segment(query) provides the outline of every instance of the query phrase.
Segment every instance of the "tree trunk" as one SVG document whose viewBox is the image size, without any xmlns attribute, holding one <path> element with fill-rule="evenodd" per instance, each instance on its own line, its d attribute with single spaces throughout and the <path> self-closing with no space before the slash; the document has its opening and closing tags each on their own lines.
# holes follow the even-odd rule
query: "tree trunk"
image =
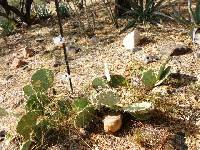
<svg viewBox="0 0 200 150">
<path fill-rule="evenodd" d="M 20 18 L 21 22 L 27 22 L 25 23 L 30 24 L 31 8 L 31 7 L 33 0 L 26 0 L 25 5 L 26 12 L 24 14 L 24 12 L 19 10 L 15 7 L 8 4 L 7 0 L 0 0 L 0 4 L 4 9 L 5 10 L 7 15 L 9 16 L 10 12 L 12 12 L 18 16 Z"/>
<path fill-rule="evenodd" d="M 28 24 L 32 23 L 30 22 L 31 10 L 31 6 L 33 2 L 33 0 L 26 0 L 25 8 L 26 8 L 25 18 L 25 22 Z"/>
</svg>

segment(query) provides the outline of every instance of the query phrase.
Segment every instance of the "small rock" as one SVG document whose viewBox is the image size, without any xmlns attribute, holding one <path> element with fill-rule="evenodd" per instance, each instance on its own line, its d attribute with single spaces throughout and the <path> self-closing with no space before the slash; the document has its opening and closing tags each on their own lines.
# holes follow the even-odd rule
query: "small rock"
<svg viewBox="0 0 200 150">
<path fill-rule="evenodd" d="M 200 84 L 200 75 L 198 75 L 197 78 L 197 82 L 196 82 L 199 86 Z"/>
<path fill-rule="evenodd" d="M 54 60 L 53 67 L 58 67 L 62 65 L 63 63 L 64 65 L 64 61 L 60 60 L 62 59 L 58 57 L 54 57 Z"/>
<path fill-rule="evenodd" d="M 4 102 L 4 97 L 2 96 L 0 96 L 0 103 Z"/>
<path fill-rule="evenodd" d="M 103 121 L 104 125 L 104 131 L 107 133 L 111 133 L 111 134 L 116 132 L 121 128 L 122 124 L 122 120 L 121 115 L 113 116 L 108 115 L 108 116 L 105 117 Z"/>
<path fill-rule="evenodd" d="M 155 62 L 160 59 L 158 56 L 149 55 L 145 55 L 145 57 L 144 55 L 142 61 L 146 64 L 150 63 Z"/>
<path fill-rule="evenodd" d="M 5 130 L 1 130 L 0 133 L 0 142 L 4 140 L 6 135 L 6 131 Z"/>
<path fill-rule="evenodd" d="M 14 76 L 12 75 L 8 75 L 6 78 L 7 81 Z"/>
<path fill-rule="evenodd" d="M 27 29 L 28 28 L 28 24 L 24 22 L 23 21 L 21 25 L 22 29 Z"/>
<path fill-rule="evenodd" d="M 133 76 L 131 82 L 133 86 L 139 86 L 141 82 L 141 79 L 139 77 L 135 76 Z"/>
<path fill-rule="evenodd" d="M 181 87 L 174 89 L 174 92 L 177 93 L 185 93 L 186 92 L 186 88 L 184 87 Z"/>
<path fill-rule="evenodd" d="M 135 29 L 135 30 L 128 34 L 127 34 L 123 40 L 123 45 L 126 49 L 130 50 L 134 50 L 139 43 L 140 39 L 141 39 L 139 31 Z"/>
<path fill-rule="evenodd" d="M 200 120 L 199 120 L 194 124 L 199 127 L 200 127 Z"/>
<path fill-rule="evenodd" d="M 93 44 L 99 43 L 98 42 L 98 40 L 96 36 L 94 36 L 90 39 Z"/>
<path fill-rule="evenodd" d="M 34 56 L 35 55 L 35 51 L 32 49 L 27 47 L 23 49 L 23 55 L 25 58 Z"/>
<path fill-rule="evenodd" d="M 25 61 L 17 58 L 14 58 L 14 59 L 11 66 L 13 67 L 11 68 L 19 68 L 24 66 L 28 64 L 29 63 Z"/>
<path fill-rule="evenodd" d="M 31 69 L 31 67 L 30 69 L 27 65 L 25 66 L 21 69 L 28 71 L 32 70 Z"/>
</svg>

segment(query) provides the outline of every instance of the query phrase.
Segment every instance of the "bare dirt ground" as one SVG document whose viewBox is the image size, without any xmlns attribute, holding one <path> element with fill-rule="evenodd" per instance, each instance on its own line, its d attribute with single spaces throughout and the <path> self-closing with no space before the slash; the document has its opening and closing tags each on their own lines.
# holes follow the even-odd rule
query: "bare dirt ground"
<svg viewBox="0 0 200 150">
<path fill-rule="evenodd" d="M 64 20 L 64 31 L 67 38 L 81 48 L 80 52 L 76 54 L 70 62 L 71 74 L 73 85 L 75 92 L 74 96 L 81 94 L 88 90 L 93 78 L 103 75 L 103 62 L 107 62 L 112 73 L 128 76 L 132 75 L 136 77 L 141 75 L 141 68 L 153 68 L 158 69 L 160 65 L 165 61 L 165 56 L 159 53 L 163 49 L 163 45 L 178 44 L 183 44 L 192 49 L 192 53 L 180 56 L 174 57 L 169 64 L 175 70 L 179 70 L 180 76 L 172 78 L 157 89 L 165 94 L 152 94 L 144 90 L 140 84 L 131 89 L 119 89 L 121 96 L 121 104 L 130 103 L 146 99 L 156 103 L 158 110 L 150 121 L 137 121 L 128 116 L 123 118 L 124 124 L 121 130 L 115 135 L 108 135 L 103 132 L 102 123 L 95 124 L 88 137 L 80 140 L 78 136 L 72 136 L 72 142 L 66 144 L 67 149 L 93 149 L 97 150 L 106 149 L 106 150 L 127 149 L 137 150 L 144 149 L 153 149 L 157 150 L 162 149 L 166 150 L 173 149 L 187 149 L 196 150 L 200 149 L 200 136 L 199 132 L 200 120 L 200 107 L 199 103 L 200 99 L 200 85 L 197 84 L 200 70 L 200 58 L 195 57 L 198 50 L 198 46 L 193 44 L 191 39 L 184 30 L 180 30 L 181 27 L 174 23 L 170 22 L 165 22 L 161 25 L 157 26 L 149 25 L 140 25 L 138 28 L 141 33 L 141 36 L 147 38 L 147 42 L 141 43 L 142 50 L 135 52 L 127 51 L 122 45 L 122 41 L 126 33 L 119 35 L 119 29 L 115 29 L 107 16 L 103 12 L 98 14 L 98 25 L 95 34 L 95 38 L 86 38 L 78 33 L 78 29 L 73 27 L 73 23 L 69 19 Z M 55 20 L 45 22 L 40 25 L 34 25 L 24 31 L 20 31 L 7 37 L 0 37 L 0 106 L 4 108 L 12 114 L 0 120 L 0 130 L 5 129 L 11 136 L 0 143 L 0 149 L 19 149 L 18 142 L 15 129 L 21 114 L 24 114 L 24 99 L 22 90 L 23 86 L 29 83 L 31 75 L 39 68 L 48 68 L 54 71 L 56 79 L 54 86 L 58 94 L 69 96 L 70 92 L 68 83 L 63 83 L 59 81 L 60 75 L 64 74 L 66 70 L 61 56 L 60 59 L 62 65 L 58 67 L 53 67 L 55 60 L 55 56 L 62 50 L 54 48 L 52 38 L 59 34 Z M 144 54 L 161 56 L 161 59 L 153 63 L 145 64 L 140 59 Z M 13 68 L 12 65 L 14 58 L 19 58 L 28 62 L 28 66 L 20 68 Z M 23 58 L 22 49 L 27 46 L 33 49 L 37 52 L 33 57 L 27 58 Z M 58 145 L 50 149 L 63 149 Z M 141 140 L 138 136 L 147 137 Z M 123 25 L 124 21 L 119 21 L 120 25 Z M 42 39 L 41 43 L 38 39 Z"/>
</svg>

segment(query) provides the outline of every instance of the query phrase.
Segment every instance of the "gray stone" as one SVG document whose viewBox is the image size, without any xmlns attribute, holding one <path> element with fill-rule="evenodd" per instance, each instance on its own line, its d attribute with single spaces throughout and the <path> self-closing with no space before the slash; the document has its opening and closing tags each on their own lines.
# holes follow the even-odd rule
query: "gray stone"
<svg viewBox="0 0 200 150">
<path fill-rule="evenodd" d="M 8 75 L 6 78 L 7 81 L 14 76 L 12 75 Z"/>
<path fill-rule="evenodd" d="M 160 59 L 160 57 L 151 55 L 145 55 L 143 58 L 143 62 L 146 64 L 150 63 L 155 62 Z"/>
<path fill-rule="evenodd" d="M 67 47 L 66 45 L 66 50 L 68 54 L 73 53 L 74 54 L 80 52 L 81 49 L 80 48 L 73 45 L 68 45 Z"/>
</svg>

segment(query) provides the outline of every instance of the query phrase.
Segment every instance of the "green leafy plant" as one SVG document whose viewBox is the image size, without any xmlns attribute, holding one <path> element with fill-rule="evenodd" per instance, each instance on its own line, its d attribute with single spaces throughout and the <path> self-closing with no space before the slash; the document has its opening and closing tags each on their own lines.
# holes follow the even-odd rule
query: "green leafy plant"
<svg viewBox="0 0 200 150">
<path fill-rule="evenodd" d="M 30 149 L 30 147 L 34 145 L 38 147 L 43 148 L 42 147 L 44 143 L 44 137 L 48 135 L 49 132 L 60 127 L 62 124 L 63 120 L 67 120 L 69 115 L 68 115 L 71 109 L 71 107 L 69 103 L 65 100 L 61 100 L 54 102 L 52 100 L 48 95 L 48 89 L 52 87 L 54 79 L 54 76 L 52 71 L 47 69 L 41 69 L 37 71 L 36 71 L 31 78 L 31 84 L 29 85 L 24 86 L 23 90 L 26 98 L 26 114 L 23 115 L 18 123 L 17 127 L 17 131 L 23 138 L 24 143 L 23 144 L 21 148 L 22 149 Z"/>
<path fill-rule="evenodd" d="M 131 9 L 126 11 L 125 15 L 127 15 L 131 17 L 131 19 L 122 31 L 123 32 L 130 28 L 135 26 L 137 22 L 147 22 L 154 23 L 160 21 L 160 19 L 164 18 L 168 18 L 173 19 L 168 15 L 166 14 L 161 11 L 161 10 L 169 5 L 166 4 L 166 0 L 157 0 L 159 1 L 153 0 L 133 0 L 130 2 L 131 8 Z"/>
<path fill-rule="evenodd" d="M 60 3 L 59 6 L 59 12 L 61 17 L 66 18 L 70 16 L 69 7 L 68 9 L 67 4 L 63 3 Z"/>
<path fill-rule="evenodd" d="M 38 11 L 36 13 L 39 18 L 42 19 L 47 19 L 51 17 L 52 16 L 52 12 L 48 9 L 46 4 L 42 4 L 38 6 L 36 11 Z"/>
<path fill-rule="evenodd" d="M 160 84 L 165 81 L 170 74 L 170 72 L 171 66 L 166 67 L 166 65 L 168 62 L 169 61 L 165 61 L 167 62 L 162 65 L 161 66 L 158 72 L 158 74 L 156 74 L 154 70 L 150 69 L 144 72 L 143 73 L 142 77 L 142 81 L 144 84 L 145 85 L 149 87 L 152 87 L 160 85 Z"/>
<path fill-rule="evenodd" d="M 15 29 L 15 25 L 13 21 L 6 19 L 2 19 L 0 22 L 0 26 L 3 30 L 3 32 L 5 35 L 9 35 L 9 34 L 13 33 L 14 29 Z"/>
</svg>

